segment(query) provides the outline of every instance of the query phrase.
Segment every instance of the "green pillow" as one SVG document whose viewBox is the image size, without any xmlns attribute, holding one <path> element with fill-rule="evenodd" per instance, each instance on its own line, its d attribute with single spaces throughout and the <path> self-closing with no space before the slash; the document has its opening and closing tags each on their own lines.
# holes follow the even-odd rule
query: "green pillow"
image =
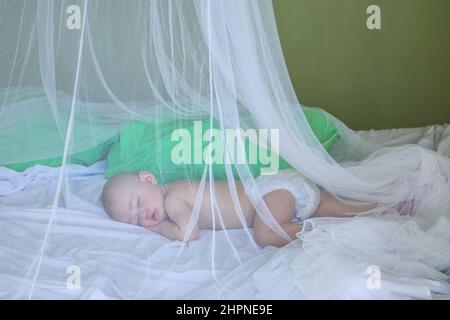
<svg viewBox="0 0 450 320">
<path fill-rule="evenodd" d="M 137 172 L 145 170 L 152 172 L 161 183 L 168 183 L 180 179 L 192 179 L 197 180 L 201 178 L 206 164 L 202 159 L 203 150 L 207 149 L 212 140 L 208 138 L 207 131 L 210 127 L 210 120 L 208 116 L 197 119 L 172 120 L 160 123 L 149 123 L 138 121 L 130 122 L 121 129 L 119 140 L 112 145 L 108 156 L 105 177 L 109 178 L 121 172 Z M 261 153 L 273 159 L 277 158 L 279 162 L 277 168 L 286 169 L 291 167 L 285 160 L 246 138 L 244 141 L 245 145 L 245 157 L 252 176 L 258 176 L 262 170 L 269 169 L 271 161 L 261 159 Z M 328 151 L 338 137 L 336 126 L 318 109 L 304 108 L 305 115 L 317 137 Z M 224 164 L 218 163 L 212 163 L 214 179 L 226 180 L 226 169 Z M 238 177 L 236 166 L 243 162 L 231 161 L 234 176 Z M 194 140 L 194 136 L 201 131 L 208 139 Z M 256 154 L 256 158 L 249 158 L 249 150 Z M 180 134 L 172 135 L 176 129 L 181 129 Z M 214 120 L 213 128 L 219 128 L 219 124 Z M 218 159 L 224 159 L 219 154 Z"/>
<path fill-rule="evenodd" d="M 55 116 L 49 103 L 44 90 L 32 88 L 8 92 L 0 92 L 0 99 L 6 105 L 2 108 L 8 116 L 9 125 L 3 126 L 0 135 L 0 165 L 18 171 L 22 171 L 34 165 L 39 164 L 54 167 L 61 166 L 64 146 L 64 133 L 68 125 L 68 121 L 72 104 L 72 97 L 62 92 L 57 92 L 57 101 L 58 105 L 57 114 L 59 121 L 59 127 L 55 121 Z M 83 151 L 70 154 L 66 162 L 88 166 L 106 157 L 110 147 L 118 138 L 118 134 L 108 124 L 94 121 L 91 114 L 81 112 L 76 115 L 72 139 L 73 144 L 80 146 Z M 16 109 L 27 110 L 15 119 L 14 116 Z M 93 106 L 79 102 L 79 108 L 83 110 Z"/>
<path fill-rule="evenodd" d="M 312 129 L 317 138 L 327 151 L 329 151 L 339 137 L 338 129 L 332 120 L 323 112 L 319 109 L 308 107 L 303 106 L 302 108 L 306 118 Z"/>
<path fill-rule="evenodd" d="M 109 139 L 103 143 L 85 151 L 74 154 L 69 156 L 67 162 L 73 164 L 77 164 L 86 166 L 90 166 L 96 162 L 106 158 L 110 147 L 116 140 L 118 136 Z M 55 157 L 33 161 L 29 161 L 11 164 L 5 164 L 4 166 L 8 168 L 19 172 L 38 164 L 47 166 L 52 167 L 58 167 L 62 165 L 62 156 L 58 156 L 60 157 Z"/>
</svg>

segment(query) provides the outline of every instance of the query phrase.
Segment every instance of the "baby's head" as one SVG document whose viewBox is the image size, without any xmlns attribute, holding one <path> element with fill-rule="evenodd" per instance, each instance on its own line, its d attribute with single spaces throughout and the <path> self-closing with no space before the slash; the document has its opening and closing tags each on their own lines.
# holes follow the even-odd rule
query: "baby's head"
<svg viewBox="0 0 450 320">
<path fill-rule="evenodd" d="M 120 173 L 111 178 L 105 185 L 102 193 L 101 200 L 106 212 L 115 220 L 127 223 L 149 227 L 157 224 L 167 217 L 164 206 L 164 192 L 162 186 L 159 185 L 155 177 L 150 172 L 140 172 L 139 174 L 131 173 Z"/>
</svg>

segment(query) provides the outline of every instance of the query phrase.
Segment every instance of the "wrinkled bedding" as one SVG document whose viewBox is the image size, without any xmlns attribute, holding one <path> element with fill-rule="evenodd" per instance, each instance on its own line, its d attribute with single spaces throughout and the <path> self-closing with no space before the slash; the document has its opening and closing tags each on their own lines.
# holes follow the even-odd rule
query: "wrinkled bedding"
<svg viewBox="0 0 450 320">
<path fill-rule="evenodd" d="M 284 249 L 267 248 L 261 249 L 254 247 L 246 239 L 248 235 L 243 230 L 235 230 L 214 232 L 206 230 L 201 231 L 200 239 L 186 246 L 181 242 L 169 240 L 138 227 L 113 221 L 106 216 L 99 203 L 100 192 L 105 181 L 103 175 L 106 164 L 102 161 L 88 167 L 69 165 L 66 173 L 72 177 L 67 187 L 71 192 L 61 197 L 41 264 L 37 263 L 38 254 L 47 228 L 59 174 L 59 169 L 35 165 L 21 174 L 0 166 L 0 299 L 164 299 L 229 298 L 296 299 L 317 297 L 295 287 L 289 277 L 294 276 L 292 255 L 301 251 L 301 247 L 291 246 Z M 360 131 L 358 135 L 389 146 L 413 143 L 434 150 L 443 155 L 450 157 L 450 125 L 436 125 L 420 128 Z M 407 279 L 411 286 L 397 285 L 396 278 L 390 278 L 387 286 L 380 290 L 369 290 L 363 274 L 359 281 L 349 279 L 345 289 L 336 294 L 318 296 L 328 298 L 369 298 L 379 299 L 402 298 L 430 298 L 429 292 L 414 284 L 415 278 Z M 227 292 L 230 276 L 240 271 L 247 281 L 233 287 L 233 292 Z M 75 288 L 71 285 L 73 267 L 79 271 L 80 286 Z M 238 256 L 226 242 L 232 241 Z M 268 271 L 273 278 L 264 285 L 262 279 L 269 279 Z M 445 288 L 437 288 L 436 292 L 446 293 Z M 36 274 L 35 283 L 30 297 L 31 285 Z M 438 283 L 430 281 L 430 286 L 440 287 Z M 427 279 L 418 279 L 421 284 Z M 177 263 L 171 266 L 176 257 Z M 216 250 L 212 251 L 214 241 Z"/>
</svg>

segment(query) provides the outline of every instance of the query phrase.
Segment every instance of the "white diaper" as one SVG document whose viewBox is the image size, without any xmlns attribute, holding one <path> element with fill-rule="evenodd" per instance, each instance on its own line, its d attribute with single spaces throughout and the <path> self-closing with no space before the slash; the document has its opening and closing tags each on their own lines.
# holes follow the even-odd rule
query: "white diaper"
<svg viewBox="0 0 450 320">
<path fill-rule="evenodd" d="M 255 180 L 258 190 L 246 190 L 248 195 L 257 198 L 258 191 L 263 196 L 275 190 L 279 190 L 281 189 L 290 191 L 295 199 L 295 218 L 302 221 L 311 216 L 316 210 L 320 202 L 320 191 L 317 185 L 296 171 L 291 169 L 287 170 L 282 170 L 274 175 L 264 175 L 258 176 Z"/>
</svg>

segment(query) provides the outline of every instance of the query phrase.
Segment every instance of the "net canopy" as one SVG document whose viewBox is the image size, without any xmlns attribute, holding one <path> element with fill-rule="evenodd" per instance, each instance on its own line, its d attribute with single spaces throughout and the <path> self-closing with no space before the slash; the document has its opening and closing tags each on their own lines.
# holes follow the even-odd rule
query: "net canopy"
<svg viewBox="0 0 450 320">
<path fill-rule="evenodd" d="M 98 297 L 119 298 L 312 298 L 334 298 L 348 280 L 376 264 L 381 270 L 391 293 L 399 290 L 399 283 L 416 283 L 405 295 L 426 297 L 445 288 L 450 261 L 450 159 L 414 144 L 388 148 L 361 138 L 343 123 L 322 109 L 302 106 L 292 87 L 279 41 L 271 0 L 70 0 L 0 0 L 0 16 L 0 179 L 0 217 L 8 239 L 2 246 L 2 282 L 12 298 Z M 313 218 L 302 221 L 300 239 L 293 239 L 261 189 L 258 178 L 273 179 L 283 170 L 295 171 L 311 183 L 344 202 L 351 199 L 376 205 L 352 218 Z M 151 219 L 163 218 L 183 230 L 182 239 L 168 241 L 154 225 L 146 226 L 139 215 L 145 206 Z M 290 244 L 280 249 L 262 246 L 256 235 L 256 221 Z M 103 191 L 103 185 L 121 173 L 131 173 L 110 198 Z M 81 290 L 72 290 L 66 281 L 74 265 L 81 274 Z M 400 217 L 393 208 L 404 200 L 412 210 L 410 217 Z M 116 222 L 105 210 L 105 202 L 114 203 L 110 211 L 125 206 Z M 334 127 L 338 135 L 321 138 L 318 132 Z M 313 123 L 313 115 L 323 117 L 319 125 Z M 136 212 L 138 222 L 125 220 Z M 182 274 L 201 280 L 191 283 Z M 32 184 L 43 179 L 47 182 L 36 187 Z M 12 248 L 20 248 L 20 259 Z M 172 284 L 164 291 L 163 283 Z"/>
</svg>

